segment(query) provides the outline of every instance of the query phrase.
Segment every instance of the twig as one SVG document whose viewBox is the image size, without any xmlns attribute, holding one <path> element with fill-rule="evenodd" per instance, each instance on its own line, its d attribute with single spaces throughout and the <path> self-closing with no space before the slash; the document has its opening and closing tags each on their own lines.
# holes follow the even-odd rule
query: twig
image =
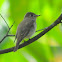
<svg viewBox="0 0 62 62">
<path fill-rule="evenodd" d="M 9 27 L 6 21 L 1 14 L 0 14 L 3 19 L 7 25 L 7 26 L 9 30 Z"/>
<path fill-rule="evenodd" d="M 16 35 L 8 35 L 6 36 L 11 36 L 11 37 Z"/>
<path fill-rule="evenodd" d="M 0 42 L 1 43 L 7 36 L 8 35 L 5 35 Z"/>
<path fill-rule="evenodd" d="M 15 22 L 15 20 L 9 29 L 7 33 L 7 36 L 9 32 L 13 25 L 14 25 Z"/>
<path fill-rule="evenodd" d="M 11 36 L 16 36 L 14 35 L 10 35 L 8 34 L 10 30 L 14 24 L 16 22 L 14 22 L 8 30 L 6 34 L 2 39 L 1 41 L 0 39 L 0 44 L 6 37 Z"/>
<path fill-rule="evenodd" d="M 11 29 L 15 22 L 16 21 L 14 21 L 9 30 Z"/>
<path fill-rule="evenodd" d="M 2 39 L 1 41 L 0 39 L 0 44 L 6 37 L 11 36 L 16 36 L 14 35 L 8 35 L 8 34 L 13 25 L 14 25 L 15 21 L 14 22 L 11 26 L 11 27 L 9 27 L 6 21 L 2 15 L 0 14 L 3 19 L 7 25 L 8 29 L 7 33 L 6 34 Z"/>
<path fill-rule="evenodd" d="M 53 23 L 43 31 L 31 39 L 24 43 L 19 45 L 19 49 L 24 47 L 32 43 L 36 40 L 43 36 L 45 34 L 58 24 L 61 23 L 62 17 L 62 13 L 59 18 Z M 0 54 L 8 53 L 9 52 L 13 51 L 14 47 L 11 48 L 0 50 Z"/>
<path fill-rule="evenodd" d="M 16 35 L 5 35 L 0 42 L 1 43 L 6 37 L 11 36 L 11 37 Z"/>
<path fill-rule="evenodd" d="M 47 29 L 47 27 L 36 31 L 37 32 L 42 30 Z"/>
</svg>

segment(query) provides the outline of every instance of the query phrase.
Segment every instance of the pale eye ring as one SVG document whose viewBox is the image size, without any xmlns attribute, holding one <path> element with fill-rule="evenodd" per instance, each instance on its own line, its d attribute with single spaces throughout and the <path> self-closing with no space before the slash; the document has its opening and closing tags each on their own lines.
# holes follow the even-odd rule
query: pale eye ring
<svg viewBox="0 0 62 62">
<path fill-rule="evenodd" d="M 33 14 L 31 14 L 31 17 L 33 17 Z"/>
<path fill-rule="evenodd" d="M 33 14 L 30 14 L 30 17 L 33 17 Z"/>
</svg>

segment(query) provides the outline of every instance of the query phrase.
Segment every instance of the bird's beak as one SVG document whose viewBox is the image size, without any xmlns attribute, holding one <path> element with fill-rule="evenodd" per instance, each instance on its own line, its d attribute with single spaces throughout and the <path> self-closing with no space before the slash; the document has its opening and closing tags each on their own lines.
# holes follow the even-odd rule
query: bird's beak
<svg viewBox="0 0 62 62">
<path fill-rule="evenodd" d="M 36 17 L 40 16 L 41 15 L 36 15 Z"/>
</svg>

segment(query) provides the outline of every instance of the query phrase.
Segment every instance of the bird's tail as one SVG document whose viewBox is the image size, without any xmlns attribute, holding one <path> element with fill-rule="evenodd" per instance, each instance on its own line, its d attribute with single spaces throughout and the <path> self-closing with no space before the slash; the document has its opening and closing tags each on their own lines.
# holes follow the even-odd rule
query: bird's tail
<svg viewBox="0 0 62 62">
<path fill-rule="evenodd" d="M 23 40 L 21 38 L 19 41 L 18 39 L 15 47 L 13 51 L 15 52 L 15 50 L 16 52 L 19 47 L 19 43 Z"/>
</svg>

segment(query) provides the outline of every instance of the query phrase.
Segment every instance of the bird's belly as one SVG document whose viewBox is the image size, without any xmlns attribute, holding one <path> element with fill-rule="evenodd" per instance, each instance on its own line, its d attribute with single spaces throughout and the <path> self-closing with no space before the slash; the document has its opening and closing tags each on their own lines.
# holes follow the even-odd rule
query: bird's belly
<svg viewBox="0 0 62 62">
<path fill-rule="evenodd" d="M 33 28 L 32 26 L 28 34 L 25 38 L 29 38 L 35 33 L 36 29 L 36 24 L 34 24 Z"/>
</svg>

